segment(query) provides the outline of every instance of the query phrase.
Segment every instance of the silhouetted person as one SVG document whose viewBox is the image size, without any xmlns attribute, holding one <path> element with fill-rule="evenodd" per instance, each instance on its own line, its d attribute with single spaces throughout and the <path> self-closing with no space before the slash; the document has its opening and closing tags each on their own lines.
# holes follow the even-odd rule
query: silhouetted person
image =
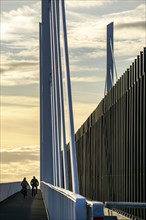
<svg viewBox="0 0 146 220">
<path fill-rule="evenodd" d="M 21 181 L 22 190 L 21 191 L 24 197 L 24 199 L 27 194 L 27 186 L 29 186 L 28 182 L 27 181 L 25 176 L 22 182 Z"/>
<path fill-rule="evenodd" d="M 36 188 L 36 195 L 37 193 L 37 188 L 39 184 L 39 182 L 35 177 L 34 175 L 33 178 L 30 183 L 32 187 L 32 196 L 34 196 L 34 188 Z"/>
</svg>

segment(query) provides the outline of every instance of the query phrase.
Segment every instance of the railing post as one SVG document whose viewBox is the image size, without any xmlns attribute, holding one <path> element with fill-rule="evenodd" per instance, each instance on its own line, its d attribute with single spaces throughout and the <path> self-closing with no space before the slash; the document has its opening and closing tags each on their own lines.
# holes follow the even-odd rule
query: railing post
<svg viewBox="0 0 146 220">
<path fill-rule="evenodd" d="M 102 202 L 92 201 L 86 200 L 87 204 L 87 211 L 88 215 L 87 218 L 89 220 L 104 220 L 104 204 Z"/>
</svg>

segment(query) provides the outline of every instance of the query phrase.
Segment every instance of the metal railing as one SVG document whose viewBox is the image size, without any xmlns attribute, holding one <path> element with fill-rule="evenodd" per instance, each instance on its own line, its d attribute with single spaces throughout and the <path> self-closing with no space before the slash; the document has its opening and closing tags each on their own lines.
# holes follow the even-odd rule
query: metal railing
<svg viewBox="0 0 146 220">
<path fill-rule="evenodd" d="M 113 211 L 118 213 L 132 220 L 143 220 L 143 218 L 136 216 L 131 214 L 129 210 L 137 209 L 138 210 L 142 210 L 146 209 L 146 203 L 136 202 L 105 202 L 105 207 L 108 208 L 108 212 L 111 213 Z M 129 211 L 127 212 L 123 211 L 126 210 L 125 209 Z"/>
<path fill-rule="evenodd" d="M 47 213 L 49 217 L 49 219 L 54 220 L 63 220 L 61 219 L 70 220 L 85 220 L 89 219 L 92 220 L 94 219 L 99 220 L 103 220 L 104 218 L 104 204 L 101 202 L 90 201 L 86 200 L 86 198 L 78 194 L 76 194 L 68 190 L 63 189 L 44 182 L 41 182 L 41 189 Z"/>
<path fill-rule="evenodd" d="M 75 134 L 77 157 L 79 184 L 79 189 L 81 194 L 91 199 L 104 202 L 107 201 L 118 201 L 141 202 L 146 202 L 146 174 L 145 170 L 146 164 L 146 150 L 145 152 L 146 136 L 145 134 L 146 130 L 145 124 L 146 110 L 146 48 L 144 48 L 131 65 L 120 78 L 93 112 Z M 124 211 L 127 212 L 142 219 L 146 219 L 146 211 L 143 209 L 139 210 L 135 208 L 130 210 L 125 208 Z M 72 189 L 71 180 L 70 182 L 71 176 L 70 177 L 71 170 L 69 165 L 69 189 Z M 68 147 L 68 160 L 70 160 L 69 151 L 69 144 Z"/>
<path fill-rule="evenodd" d="M 114 208 L 118 208 L 116 209 L 121 208 L 141 208 L 146 209 L 146 203 L 134 202 L 105 202 L 105 207 L 113 209 Z"/>
<path fill-rule="evenodd" d="M 44 182 L 41 182 L 41 188 L 43 197 L 48 215 L 51 220 L 57 220 L 61 219 L 60 220 L 64 219 L 69 220 L 73 219 L 74 220 L 86 220 L 86 200 L 84 197 L 69 191 L 52 185 Z"/>
</svg>

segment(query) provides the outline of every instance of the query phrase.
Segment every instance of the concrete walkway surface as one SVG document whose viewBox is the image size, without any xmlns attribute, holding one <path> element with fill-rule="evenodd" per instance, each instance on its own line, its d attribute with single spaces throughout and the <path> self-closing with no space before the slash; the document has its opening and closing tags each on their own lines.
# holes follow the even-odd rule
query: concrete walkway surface
<svg viewBox="0 0 146 220">
<path fill-rule="evenodd" d="M 0 220 L 48 220 L 45 208 L 40 190 L 38 190 L 38 194 L 37 194 L 34 199 L 31 195 L 31 190 L 28 190 L 28 192 L 26 198 L 24 199 L 22 194 L 19 192 L 0 203 Z"/>
</svg>

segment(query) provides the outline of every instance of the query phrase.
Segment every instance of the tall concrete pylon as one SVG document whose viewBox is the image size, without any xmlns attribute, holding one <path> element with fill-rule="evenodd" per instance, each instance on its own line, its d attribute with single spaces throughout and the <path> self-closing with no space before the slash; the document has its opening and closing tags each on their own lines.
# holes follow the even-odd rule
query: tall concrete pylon
<svg viewBox="0 0 146 220">
<path fill-rule="evenodd" d="M 50 88 L 51 74 L 51 58 L 50 37 L 50 0 L 44 0 L 46 1 L 42 1 L 42 22 L 40 25 L 40 180 L 43 181 L 53 184 L 53 165 L 52 146 L 52 131 L 51 110 L 51 92 Z"/>
<path fill-rule="evenodd" d="M 68 189 L 68 169 L 67 158 L 65 126 L 64 107 L 64 98 L 63 81 L 61 59 L 60 26 L 62 26 L 63 38 L 64 59 L 65 63 L 65 69 L 64 73 L 65 77 L 66 91 L 67 102 L 69 129 L 70 154 L 71 162 L 70 167 L 71 165 L 72 186 L 73 192 L 77 193 L 79 192 L 76 153 L 73 113 L 72 100 L 71 87 L 70 76 L 69 55 L 68 51 L 67 30 L 66 24 L 65 5 L 65 1 L 63 0 L 60 1 L 56 0 L 42 0 L 42 22 L 40 25 L 40 125 L 41 123 L 40 130 L 40 162 L 41 180 L 63 188 Z"/>
<path fill-rule="evenodd" d="M 113 88 L 114 80 L 114 59 L 113 61 L 114 57 L 114 38 L 113 34 L 114 30 L 114 24 L 113 22 L 107 25 L 107 66 L 106 79 L 106 83 L 105 87 L 106 93 L 111 90 L 112 86 Z"/>
</svg>

